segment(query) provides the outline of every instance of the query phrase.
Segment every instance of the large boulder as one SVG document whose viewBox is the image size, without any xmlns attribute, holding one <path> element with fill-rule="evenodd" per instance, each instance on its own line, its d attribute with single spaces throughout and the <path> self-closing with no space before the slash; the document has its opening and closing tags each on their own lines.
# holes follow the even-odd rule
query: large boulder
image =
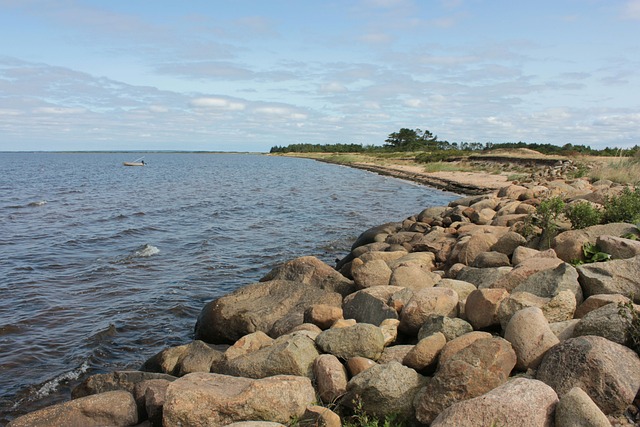
<svg viewBox="0 0 640 427">
<path fill-rule="evenodd" d="M 163 426 L 169 427 L 178 426 L 209 426 L 226 425 L 239 421 L 256 421 L 261 420 L 288 424 L 294 419 L 298 419 L 305 413 L 306 407 L 315 402 L 315 391 L 309 379 L 299 376 L 280 375 L 257 380 L 216 374 L 193 373 L 176 380 L 167 388 L 163 413 Z"/>
<path fill-rule="evenodd" d="M 384 348 L 385 339 L 383 333 L 380 328 L 370 324 L 364 323 L 342 328 L 333 328 L 322 332 L 316 339 L 316 343 L 322 352 L 332 354 L 341 359 L 346 360 L 355 357 L 364 357 L 369 359 L 376 360 L 380 357 Z"/>
<path fill-rule="evenodd" d="M 569 290 L 575 295 L 576 303 L 579 304 L 583 301 L 583 294 L 582 289 L 578 280 L 578 273 L 574 267 L 567 263 L 563 263 L 554 268 L 537 272 L 530 276 L 514 288 L 512 292 L 528 292 L 535 295 L 548 298 L 553 298 L 560 292 L 564 290 Z"/>
<path fill-rule="evenodd" d="M 429 315 L 418 332 L 418 341 L 435 333 L 442 333 L 448 342 L 460 336 L 473 331 L 473 327 L 467 322 L 462 319 L 439 315 Z"/>
<path fill-rule="evenodd" d="M 620 237 L 610 236 L 599 236 L 596 241 L 596 246 L 602 251 L 608 254 L 610 254 L 612 259 L 623 259 L 632 258 L 640 255 L 640 241 Z"/>
<path fill-rule="evenodd" d="M 601 337 L 593 336 L 584 336 L 566 340 L 548 351 L 539 366 L 536 376 L 540 380 L 551 386 L 561 397 L 575 387 L 581 387 L 605 414 L 614 414 L 623 412 L 633 401 L 640 387 L 640 359 L 636 353 L 626 347 Z"/>
<path fill-rule="evenodd" d="M 466 265 L 471 265 L 479 254 L 490 251 L 490 248 L 497 242 L 499 237 L 493 233 L 477 233 L 472 235 L 463 237 L 459 239 L 454 248 L 451 255 L 452 259 L 450 262 L 459 262 Z"/>
<path fill-rule="evenodd" d="M 632 258 L 615 260 L 582 265 L 578 267 L 579 279 L 587 296 L 599 294 L 620 294 L 633 299 L 635 303 L 640 303 L 640 255 Z"/>
<path fill-rule="evenodd" d="M 313 377 L 313 363 L 319 353 L 313 340 L 298 331 L 292 334 L 279 337 L 270 345 L 253 352 L 227 360 L 221 368 L 221 373 L 249 378 L 263 378 L 276 375 L 292 375 Z"/>
<path fill-rule="evenodd" d="M 483 339 L 492 338 L 492 336 L 489 332 L 479 331 L 473 331 L 447 342 L 442 349 L 439 356 L 439 362 L 444 363 L 454 355 L 463 349 L 467 347 L 477 340 Z"/>
<path fill-rule="evenodd" d="M 481 329 L 500 324 L 498 315 L 500 306 L 505 299 L 509 297 L 509 292 L 504 289 L 479 289 L 470 293 L 466 300 L 465 307 L 465 315 L 474 329 Z"/>
<path fill-rule="evenodd" d="M 400 315 L 400 321 L 399 330 L 405 333 L 413 335 L 417 334 L 420 328 L 429 316 L 433 314 L 454 317 L 458 315 L 458 294 L 451 289 L 435 287 L 418 290 L 414 292 L 412 297 L 403 308 Z"/>
<path fill-rule="evenodd" d="M 358 289 L 380 286 L 387 286 L 390 282 L 392 272 L 387 263 L 382 259 L 373 259 L 367 262 L 364 261 L 360 258 L 353 259 L 351 273 Z"/>
<path fill-rule="evenodd" d="M 478 288 L 488 288 L 492 284 L 509 273 L 513 269 L 509 267 L 485 268 L 465 267 L 460 270 L 456 276 L 457 280 L 465 281 L 474 285 Z"/>
<path fill-rule="evenodd" d="M 138 414 L 135 400 L 131 393 L 123 390 L 106 392 L 87 396 L 38 410 L 19 417 L 10 422 L 7 427 L 15 427 L 84 426 L 88 427 L 97 426 L 130 426 L 138 423 Z"/>
<path fill-rule="evenodd" d="M 581 318 L 577 323 L 573 330 L 573 337 L 590 335 L 603 337 L 618 344 L 627 345 L 629 341 L 628 325 L 623 315 L 621 315 L 618 303 L 610 303 L 606 305 L 591 311 Z"/>
<path fill-rule="evenodd" d="M 430 252 L 434 254 L 437 262 L 447 262 L 457 241 L 456 237 L 443 228 L 438 227 L 434 227 L 426 234 L 415 238 L 410 242 L 413 251 Z"/>
<path fill-rule="evenodd" d="M 378 326 L 386 319 L 398 319 L 398 314 L 395 308 L 392 307 L 388 304 L 392 296 L 403 289 L 396 286 L 374 286 L 353 293 L 345 298 L 343 304 L 343 316 L 347 319 L 354 319 L 360 323 L 369 323 Z"/>
<path fill-rule="evenodd" d="M 526 259 L 522 262 L 514 267 L 511 271 L 491 284 L 489 288 L 500 288 L 505 289 L 511 292 L 528 278 L 536 273 L 546 270 L 554 269 L 564 262 L 558 258 L 552 258 L 541 255 Z"/>
<path fill-rule="evenodd" d="M 516 355 L 510 343 L 503 339 L 498 337 L 477 340 L 440 363 L 435 375 L 419 393 L 414 403 L 418 421 L 425 424 L 429 424 L 445 409 L 455 403 L 479 396 L 505 383 L 516 363 Z"/>
<path fill-rule="evenodd" d="M 521 310 L 515 313 L 507 325 L 505 331 L 504 338 L 512 344 L 517 356 L 516 368 L 523 371 L 530 369 L 534 369 L 538 366 L 544 355 L 549 349 L 559 343 L 559 339 L 553 333 L 541 309 L 536 307 L 530 307 Z"/>
<path fill-rule="evenodd" d="M 313 256 L 305 256 L 288 261 L 281 265 L 276 267 L 259 280 L 262 282 L 280 280 L 298 282 L 313 287 L 339 293 L 344 296 L 354 291 L 353 282 L 346 278 L 332 267 Z"/>
<path fill-rule="evenodd" d="M 403 420 L 412 419 L 414 414 L 412 403 L 416 394 L 425 385 L 425 379 L 414 370 L 394 361 L 386 364 L 375 365 L 352 378 L 347 385 L 347 393 L 340 399 L 340 405 L 351 408 L 359 407 L 366 413 L 376 416 L 383 417 L 390 414 L 396 414 Z"/>
<path fill-rule="evenodd" d="M 415 346 L 414 345 L 402 360 L 402 364 L 411 368 L 419 372 L 431 367 L 434 366 L 437 361 L 439 355 L 447 342 L 446 337 L 440 331 L 421 339 Z"/>
<path fill-rule="evenodd" d="M 303 323 L 305 310 L 320 301 L 325 304 L 341 307 L 343 295 L 330 289 L 326 289 L 314 282 L 308 283 L 300 281 L 278 280 L 272 280 L 248 285 L 206 304 L 199 315 L 195 329 L 195 338 L 210 343 L 217 343 L 234 342 L 243 336 L 254 332 L 261 331 L 273 336 L 270 332 L 278 322 L 293 318 L 294 322 L 293 327 Z"/>
<path fill-rule="evenodd" d="M 616 236 L 622 236 L 630 233 L 638 235 L 638 228 L 632 224 L 622 223 L 611 223 L 609 224 L 592 226 L 583 229 L 566 231 L 560 234 L 553 239 L 551 247 L 553 248 L 559 258 L 566 262 L 585 259 L 583 251 L 584 245 L 588 243 L 595 244 L 598 238 L 603 235 Z"/>
<path fill-rule="evenodd" d="M 554 411 L 558 398 L 554 390 L 542 382 L 537 380 L 522 378 L 516 378 L 478 397 L 455 403 L 441 412 L 433 422 L 430 427 L 465 427 L 488 426 L 529 426 L 552 427 L 554 423 Z"/>
</svg>

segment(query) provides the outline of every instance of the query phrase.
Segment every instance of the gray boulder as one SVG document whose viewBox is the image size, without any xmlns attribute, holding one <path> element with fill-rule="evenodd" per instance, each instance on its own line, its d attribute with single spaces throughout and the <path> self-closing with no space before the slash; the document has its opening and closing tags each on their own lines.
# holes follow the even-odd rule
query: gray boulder
<svg viewBox="0 0 640 427">
<path fill-rule="evenodd" d="M 452 318 L 447 316 L 437 315 L 428 316 L 418 333 L 418 340 L 421 340 L 435 333 L 439 332 L 443 334 L 448 342 L 460 336 L 473 331 L 473 327 L 467 322 L 459 318 Z"/>
<path fill-rule="evenodd" d="M 386 364 L 376 365 L 357 375 L 350 380 L 347 386 L 347 392 L 339 402 L 341 406 L 355 408 L 358 404 L 363 411 L 369 414 L 383 418 L 390 414 L 398 414 L 402 420 L 412 419 L 414 415 L 412 402 L 416 394 L 425 384 L 425 378 L 412 369 L 394 361 Z"/>
<path fill-rule="evenodd" d="M 583 296 L 582 289 L 578 280 L 578 273 L 574 267 L 567 263 L 563 263 L 556 267 L 535 273 L 527 278 L 512 290 L 512 292 L 527 292 L 542 297 L 549 298 L 553 298 L 560 292 L 564 290 L 569 290 L 575 295 L 576 303 L 579 304 L 583 301 Z"/>
<path fill-rule="evenodd" d="M 620 315 L 619 308 L 617 303 L 611 303 L 589 312 L 579 320 L 573 331 L 573 337 L 585 336 L 590 335 L 603 337 L 618 344 L 627 345 L 629 341 L 629 337 L 626 320 Z"/>
<path fill-rule="evenodd" d="M 300 332 L 279 337 L 270 345 L 253 352 L 227 360 L 221 368 L 221 373 L 248 378 L 263 378 L 276 375 L 292 375 L 313 377 L 313 363 L 319 353 L 313 340 Z"/>
<path fill-rule="evenodd" d="M 640 386 L 640 359 L 636 353 L 626 347 L 601 337 L 593 336 L 584 336 L 566 340 L 548 351 L 542 361 L 537 371 L 536 377 L 553 388 L 561 397 L 575 387 L 581 387 L 605 414 L 615 414 L 623 412 L 633 401 Z"/>
<path fill-rule="evenodd" d="M 302 418 L 307 406 L 315 402 L 315 391 L 309 378 L 298 376 L 280 375 L 262 379 L 254 379 L 235 377 L 217 374 L 193 373 L 176 380 L 167 388 L 163 413 L 163 426 L 221 426 L 240 421 L 268 421 L 289 424 L 292 420 Z"/>
<path fill-rule="evenodd" d="M 586 296 L 601 294 L 620 294 L 633 299 L 635 303 L 640 303 L 640 255 L 632 258 L 615 260 L 582 265 L 578 267 L 579 279 Z"/>
<path fill-rule="evenodd" d="M 404 289 L 396 286 L 375 286 L 355 292 L 344 299 L 343 306 L 343 315 L 345 319 L 354 319 L 360 323 L 369 323 L 378 326 L 386 319 L 398 319 L 398 314 L 395 308 L 389 305 L 390 298 L 396 293 Z"/>
<path fill-rule="evenodd" d="M 456 317 L 458 313 L 458 294 L 454 291 L 448 288 L 428 288 L 414 291 L 413 295 L 403 308 L 400 314 L 400 321 L 399 330 L 407 334 L 415 335 L 419 330 L 429 316 L 433 314 L 452 317 Z"/>
<path fill-rule="evenodd" d="M 325 304 L 341 307 L 342 301 L 342 295 L 338 292 L 315 285 L 315 281 L 311 283 L 283 280 L 272 280 L 248 285 L 206 304 L 199 315 L 195 329 L 195 338 L 210 343 L 217 343 L 234 342 L 243 336 L 254 332 L 261 331 L 273 336 L 272 331 L 277 324 L 285 319 L 294 318 L 296 324 L 287 325 L 281 328 L 287 331 L 298 325 L 303 323 L 305 310 L 320 301 Z"/>
<path fill-rule="evenodd" d="M 640 255 L 640 241 L 614 236 L 599 236 L 596 241 L 596 246 L 602 251 L 611 255 L 611 259 L 626 259 L 635 257 Z"/>
<path fill-rule="evenodd" d="M 333 268 L 315 257 L 311 256 L 305 256 L 288 261 L 281 265 L 276 267 L 259 280 L 262 282 L 280 280 L 298 282 L 312 287 L 339 293 L 344 296 L 347 295 L 355 290 L 353 283 Z"/>
<path fill-rule="evenodd" d="M 430 427 L 465 427 L 488 426 L 540 426 L 549 427 L 553 426 L 554 410 L 558 398 L 554 390 L 542 382 L 537 380 L 522 378 L 515 378 L 481 396 L 455 403 L 442 411 L 432 423 Z"/>
<path fill-rule="evenodd" d="M 493 251 L 483 252 L 477 255 L 472 264 L 473 267 L 482 268 L 495 268 L 499 267 L 510 266 L 510 261 L 507 255 L 499 252 Z"/>
<path fill-rule="evenodd" d="M 527 241 L 522 235 L 513 231 L 509 231 L 499 238 L 498 240 L 491 248 L 492 251 L 496 251 L 504 254 L 510 257 L 513 253 L 517 247 L 526 245 Z"/>
<path fill-rule="evenodd" d="M 332 354 L 341 359 L 346 360 L 355 357 L 361 357 L 376 360 L 380 357 L 384 348 L 384 343 L 385 339 L 383 333 L 380 328 L 370 324 L 363 323 L 341 328 L 334 328 L 321 332 L 316 339 L 316 343 L 322 352 Z"/>
<path fill-rule="evenodd" d="M 483 268 L 464 267 L 456 276 L 457 280 L 465 281 L 473 284 L 478 288 L 488 288 L 490 285 L 510 272 L 513 268 L 509 267 Z"/>
</svg>

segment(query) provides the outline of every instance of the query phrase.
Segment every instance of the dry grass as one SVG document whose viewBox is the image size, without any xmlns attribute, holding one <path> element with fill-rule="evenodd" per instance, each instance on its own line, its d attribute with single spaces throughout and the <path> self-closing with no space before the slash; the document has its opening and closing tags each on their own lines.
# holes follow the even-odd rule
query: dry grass
<svg viewBox="0 0 640 427">
<path fill-rule="evenodd" d="M 640 158 L 621 158 L 600 158 L 592 163 L 593 166 L 587 175 L 593 180 L 606 179 L 615 182 L 636 185 L 640 185 Z"/>
</svg>

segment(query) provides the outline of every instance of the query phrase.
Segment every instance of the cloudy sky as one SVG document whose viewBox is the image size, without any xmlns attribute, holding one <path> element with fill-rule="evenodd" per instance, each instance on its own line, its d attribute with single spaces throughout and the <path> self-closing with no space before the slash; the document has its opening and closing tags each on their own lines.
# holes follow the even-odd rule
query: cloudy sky
<svg viewBox="0 0 640 427">
<path fill-rule="evenodd" d="M 451 142 L 528 142 L 626 147 L 640 143 L 640 0 L 203 0 L 181 1 L 147 0 L 0 0 L 0 150 L 146 150 L 159 149 L 268 151 L 271 146 L 295 143 L 356 143 L 382 145 L 388 134 L 403 127 L 426 129 Z"/>
</svg>

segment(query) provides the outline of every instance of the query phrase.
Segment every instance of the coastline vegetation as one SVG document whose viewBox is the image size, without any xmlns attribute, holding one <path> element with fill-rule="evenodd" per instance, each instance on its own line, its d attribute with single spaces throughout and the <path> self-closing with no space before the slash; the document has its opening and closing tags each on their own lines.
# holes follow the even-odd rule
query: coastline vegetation
<svg viewBox="0 0 640 427">
<path fill-rule="evenodd" d="M 586 176 L 593 181 L 602 180 L 639 185 L 640 181 L 640 144 L 629 148 L 607 147 L 603 149 L 594 149 L 589 146 L 568 144 L 561 146 L 548 144 L 517 142 L 496 143 L 458 142 L 440 141 L 434 134 L 427 130 L 403 128 L 390 134 L 382 145 L 366 145 L 349 143 L 327 144 L 316 144 L 300 143 L 283 146 L 275 146 L 270 149 L 270 154 L 305 157 L 340 164 L 367 163 L 384 164 L 401 164 L 422 165 L 426 173 L 444 171 L 479 171 L 491 173 L 506 173 L 515 179 L 527 175 L 528 169 L 517 164 L 516 160 L 561 161 L 571 160 L 577 168 L 574 178 Z M 500 157 L 502 163 L 490 163 Z"/>
</svg>

